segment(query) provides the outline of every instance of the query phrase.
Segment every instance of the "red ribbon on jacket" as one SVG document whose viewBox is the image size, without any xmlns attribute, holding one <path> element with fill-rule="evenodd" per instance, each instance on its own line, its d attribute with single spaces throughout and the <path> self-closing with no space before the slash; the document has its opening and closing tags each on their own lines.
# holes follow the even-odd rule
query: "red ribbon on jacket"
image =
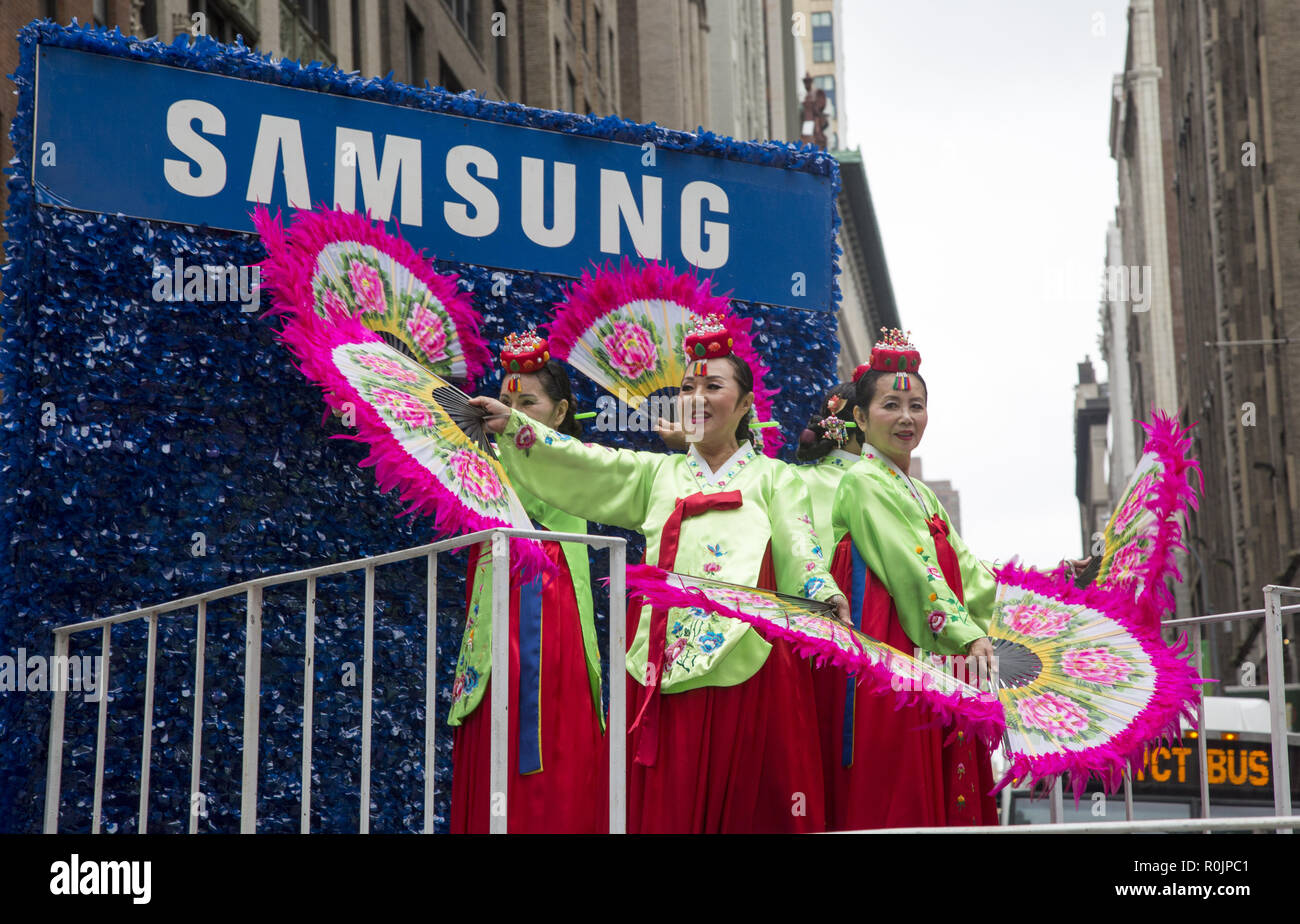
<svg viewBox="0 0 1300 924">
<path fill-rule="evenodd" d="M 949 525 L 937 512 L 926 521 L 935 543 L 938 563 L 948 585 L 953 591 L 958 600 L 964 604 L 964 596 L 959 562 L 955 551 L 947 539 L 950 531 Z"/>
<path fill-rule="evenodd" d="M 652 609 L 649 636 L 647 689 L 640 711 L 628 732 L 640 730 L 635 761 L 645 766 L 654 766 L 657 751 L 659 720 L 659 700 L 665 654 L 668 609 L 656 607 Z M 743 499 L 739 490 L 711 494 L 697 493 L 677 500 L 674 509 L 666 521 L 661 533 L 658 566 L 667 571 L 674 570 L 680 536 L 682 521 L 709 511 L 734 509 L 743 505 Z"/>
</svg>

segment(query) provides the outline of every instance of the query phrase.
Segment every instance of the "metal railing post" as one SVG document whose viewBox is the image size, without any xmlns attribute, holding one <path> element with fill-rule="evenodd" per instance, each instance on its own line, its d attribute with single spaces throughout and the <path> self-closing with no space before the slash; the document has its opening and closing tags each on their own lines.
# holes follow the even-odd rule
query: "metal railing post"
<svg viewBox="0 0 1300 924">
<path fill-rule="evenodd" d="M 300 833 L 310 834 L 312 779 L 311 781 L 314 698 L 314 648 L 315 642 L 316 578 L 311 576 L 307 581 L 306 596 L 303 712 L 300 823 Z"/>
<path fill-rule="evenodd" d="M 610 546 L 610 602 L 609 653 L 610 714 L 607 726 L 607 737 L 609 749 L 609 833 L 614 834 L 626 834 L 627 824 L 626 799 L 626 746 L 627 736 L 626 697 L 627 685 L 626 662 L 626 627 L 627 623 L 625 582 L 626 570 L 626 545 L 621 541 Z"/>
<path fill-rule="evenodd" d="M 1265 604 L 1266 667 L 1268 672 L 1268 693 L 1272 750 L 1275 814 L 1279 816 L 1291 816 L 1291 802 L 1288 741 L 1284 684 L 1283 644 L 1281 612 L 1281 594 L 1286 589 L 1273 584 L 1264 588 Z M 1282 833 L 1291 833 L 1290 828 Z"/>
<path fill-rule="evenodd" d="M 105 756 L 107 711 L 109 699 L 108 684 L 111 648 L 111 625 L 104 625 L 102 629 L 100 682 L 97 726 L 96 755 L 91 833 L 96 834 L 100 833 L 101 824 L 103 779 Z"/>
<path fill-rule="evenodd" d="M 430 553 L 427 557 L 426 576 L 426 662 L 424 753 L 424 808 L 423 833 L 430 834 L 434 832 L 436 793 L 436 764 L 435 727 L 437 659 L 437 553 Z"/>
<path fill-rule="evenodd" d="M 493 589 L 491 674 L 489 692 L 491 700 L 491 726 L 489 828 L 491 835 L 508 833 L 509 727 L 509 643 L 511 627 L 509 580 L 509 538 L 501 532 L 492 532 Z"/>
<path fill-rule="evenodd" d="M 1200 774 L 1199 781 L 1201 804 L 1201 818 L 1211 818 L 1208 773 L 1208 745 L 1205 730 L 1206 725 L 1204 695 L 1199 695 L 1197 699 L 1197 725 L 1198 757 Z M 1199 675 L 1202 664 L 1202 626 L 1198 623 L 1194 628 L 1194 637 L 1196 668 Z"/>
<path fill-rule="evenodd" d="M 55 687 L 52 707 L 47 762 L 47 772 L 45 800 L 44 833 L 50 834 L 57 833 L 59 817 L 61 778 L 67 683 Z M 54 653 L 57 663 L 67 664 L 70 637 L 69 633 L 56 631 Z M 19 671 L 25 669 L 19 665 Z"/>
<path fill-rule="evenodd" d="M 155 611 L 148 618 L 148 630 L 146 680 L 141 760 L 139 810 L 138 832 L 142 834 L 147 833 L 148 803 L 150 787 L 151 753 L 153 717 L 154 691 L 156 672 L 156 647 L 158 615 Z"/>
<path fill-rule="evenodd" d="M 362 716 L 360 820 L 359 833 L 369 834 L 371 799 L 371 762 L 372 716 L 374 599 L 375 566 L 370 564 L 365 567 L 364 602 L 363 666 L 363 683 Z"/>
<path fill-rule="evenodd" d="M 195 681 L 193 693 L 194 697 L 189 814 L 188 834 L 197 833 L 198 819 L 206 810 L 200 788 L 200 780 L 202 745 L 203 704 L 205 677 L 206 635 L 206 601 L 200 600 L 198 604 L 195 649 Z M 201 814 L 200 808 L 205 809 Z"/>
<path fill-rule="evenodd" d="M 260 672 L 262 617 L 262 586 L 254 585 L 247 590 L 245 682 L 244 687 L 243 750 L 241 786 L 240 832 L 248 834 L 256 833 L 259 745 L 260 705 Z"/>
</svg>

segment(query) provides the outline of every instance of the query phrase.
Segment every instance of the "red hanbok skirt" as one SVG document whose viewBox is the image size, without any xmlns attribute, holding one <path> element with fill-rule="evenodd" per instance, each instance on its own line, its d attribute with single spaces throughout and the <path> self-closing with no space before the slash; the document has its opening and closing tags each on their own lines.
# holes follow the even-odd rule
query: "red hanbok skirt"
<svg viewBox="0 0 1300 924">
<path fill-rule="evenodd" d="M 893 696 L 871 694 L 855 688 L 850 767 L 844 766 L 844 725 L 848 673 L 830 666 L 815 670 L 816 704 L 825 776 L 827 830 L 843 830 L 997 824 L 996 802 L 987 794 L 994 784 L 988 751 L 974 741 L 938 724 L 931 713 L 916 705 L 896 709 Z M 861 631 L 911 656 L 916 648 L 901 626 L 891 595 L 869 568 L 865 571 Z M 853 588 L 851 539 L 847 534 L 836 548 L 830 572 L 842 588 Z M 960 576 L 955 557 L 944 538 L 935 537 L 952 557 L 953 575 L 949 576 L 942 547 L 939 552 L 940 565 L 955 592 L 960 596 Z"/>
<path fill-rule="evenodd" d="M 579 614 L 566 560 L 559 542 L 542 543 L 558 570 L 543 578 L 541 668 L 541 771 L 523 776 L 518 771 L 518 725 L 519 649 L 519 588 L 512 581 L 511 596 L 509 759 L 507 830 L 512 833 L 608 833 L 608 746 L 590 690 Z M 454 833 L 489 833 L 490 792 L 491 700 L 495 685 L 489 677 L 489 685 L 480 703 L 454 731 L 450 831 Z M 476 571 L 478 546 L 471 549 L 469 575 Z"/>
<path fill-rule="evenodd" d="M 661 694 L 657 754 L 653 767 L 635 763 L 639 732 L 628 736 L 628 833 L 797 833 L 825 831 L 823 780 L 815 721 L 811 666 L 777 640 L 762 668 L 751 679 L 731 687 L 705 687 L 681 693 Z M 647 688 L 627 677 L 629 717 L 638 713 Z M 757 586 L 776 589 L 769 548 Z M 628 635 L 633 636 L 636 615 L 629 609 Z"/>
</svg>

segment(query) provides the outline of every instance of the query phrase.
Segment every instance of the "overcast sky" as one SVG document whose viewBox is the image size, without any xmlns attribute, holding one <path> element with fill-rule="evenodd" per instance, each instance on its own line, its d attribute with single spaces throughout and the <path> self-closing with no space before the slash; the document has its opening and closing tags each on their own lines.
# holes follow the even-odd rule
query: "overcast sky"
<svg viewBox="0 0 1300 924">
<path fill-rule="evenodd" d="M 1104 265 L 1106 228 L 1116 205 L 1116 169 L 1108 148 L 1111 81 L 1123 67 L 1127 32 L 1126 3 L 1121 0 L 843 0 L 844 90 L 838 101 L 847 119 L 847 147 L 861 147 L 900 316 L 922 354 L 922 373 L 930 387 L 930 423 L 919 450 L 927 480 L 950 479 L 961 496 L 962 536 L 980 558 L 1005 560 L 1016 553 L 1033 565 L 1081 554 L 1078 506 L 1074 494 L 1073 390 L 1079 362 L 1091 355 L 1100 380 L 1108 376 L 1098 351 L 1098 278 Z"/>
</svg>

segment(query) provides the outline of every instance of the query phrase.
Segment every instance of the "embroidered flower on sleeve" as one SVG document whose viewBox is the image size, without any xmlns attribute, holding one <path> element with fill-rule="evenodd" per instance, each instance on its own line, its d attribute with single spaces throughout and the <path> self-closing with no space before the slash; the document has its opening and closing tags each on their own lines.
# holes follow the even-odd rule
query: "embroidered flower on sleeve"
<svg viewBox="0 0 1300 924">
<path fill-rule="evenodd" d="M 930 613 L 929 618 L 929 625 L 932 631 L 937 634 L 941 632 L 947 621 L 947 616 L 941 611 L 935 611 Z"/>
<path fill-rule="evenodd" d="M 515 444 L 516 448 L 527 453 L 530 448 L 535 444 L 536 438 L 536 433 L 530 425 L 525 424 L 520 427 L 515 436 Z"/>
<path fill-rule="evenodd" d="M 724 637 L 720 632 L 707 632 L 700 636 L 699 641 L 700 646 L 706 653 L 710 653 L 717 649 L 723 643 Z"/>
<path fill-rule="evenodd" d="M 806 580 L 803 589 L 804 596 L 810 598 L 825 585 L 825 580 L 819 577 L 814 577 Z"/>
<path fill-rule="evenodd" d="M 665 650 L 665 667 L 670 666 L 685 649 L 687 645 L 687 640 L 683 638 L 676 641 Z"/>
<path fill-rule="evenodd" d="M 721 570 L 721 566 L 715 562 L 708 562 L 703 565 L 703 569 L 706 573 L 711 574 L 716 573 Z"/>
</svg>

